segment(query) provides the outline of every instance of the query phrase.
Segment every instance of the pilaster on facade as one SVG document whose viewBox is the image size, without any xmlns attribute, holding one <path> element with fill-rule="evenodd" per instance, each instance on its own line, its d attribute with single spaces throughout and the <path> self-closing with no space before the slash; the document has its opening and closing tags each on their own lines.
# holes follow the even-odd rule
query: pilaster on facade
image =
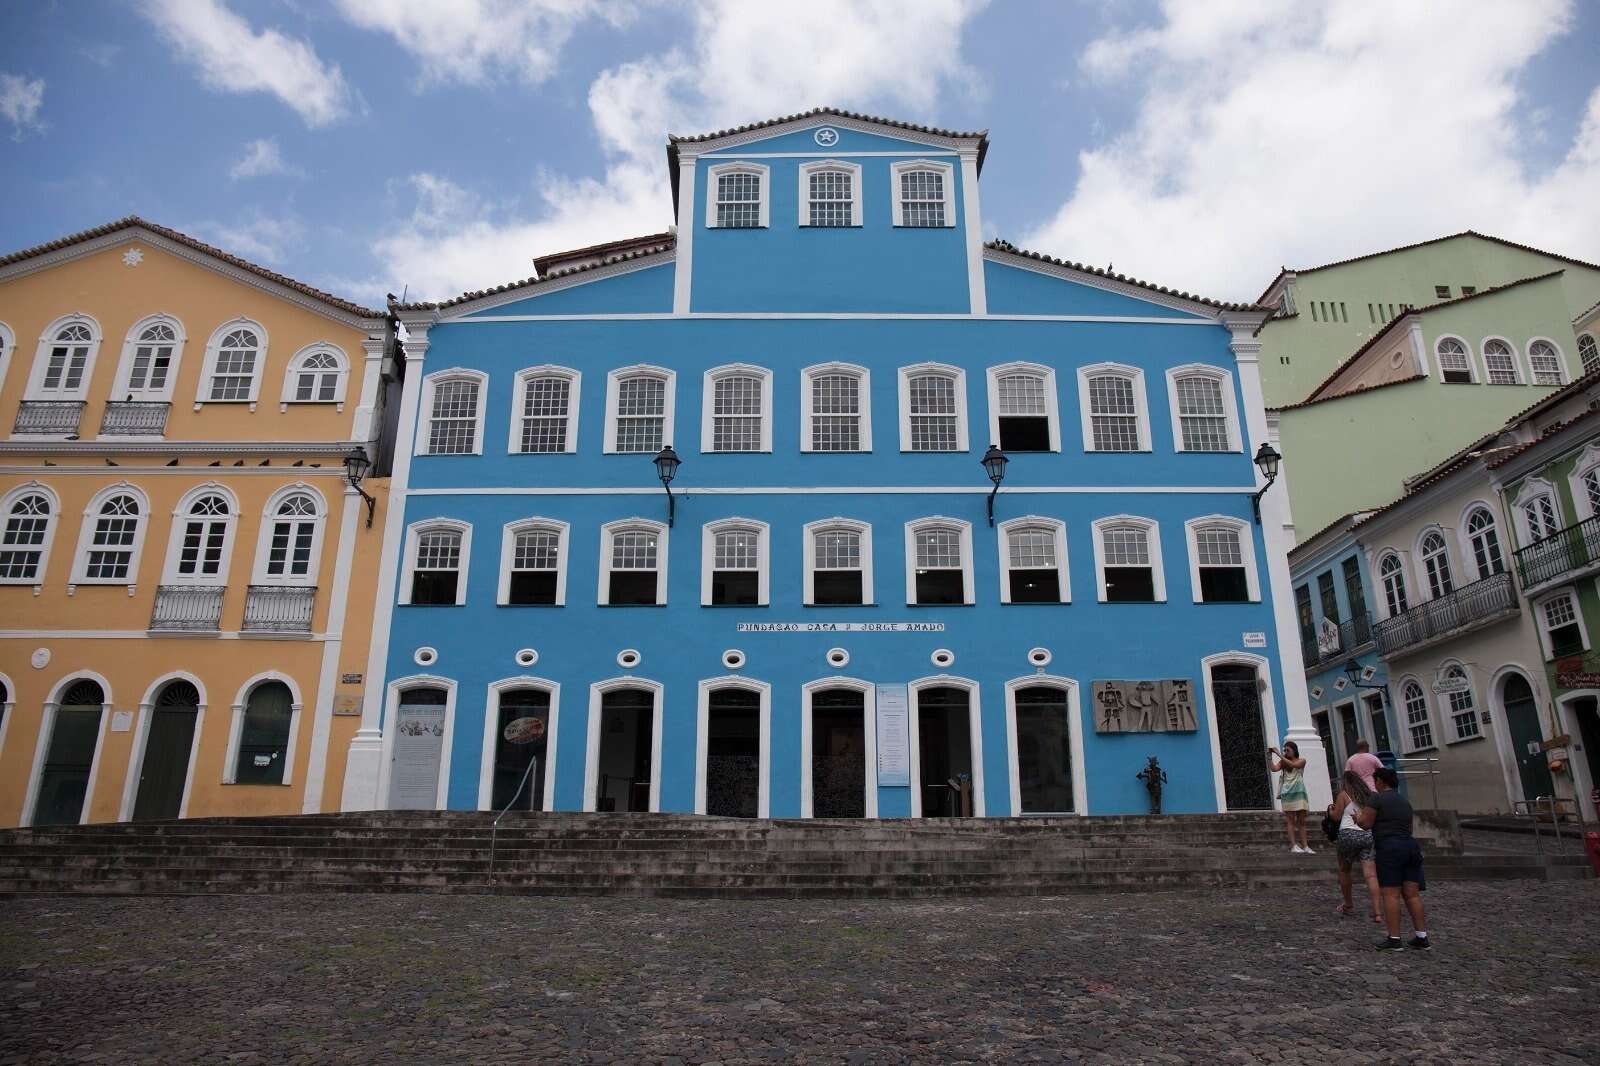
<svg viewBox="0 0 1600 1066">
<path fill-rule="evenodd" d="M 382 397 L 383 363 L 387 353 L 388 339 L 387 334 L 369 333 L 362 343 L 364 358 L 362 370 L 360 401 L 356 410 L 351 432 L 351 441 L 366 443 L 375 439 L 379 428 L 378 408 Z"/>
<path fill-rule="evenodd" d="M 963 197 L 964 227 L 967 259 L 970 313 L 976 316 L 987 316 L 987 300 L 982 241 L 981 210 L 976 146 L 964 146 L 960 152 Z"/>
<path fill-rule="evenodd" d="M 695 207 L 696 173 L 698 154 L 681 147 L 679 151 L 679 172 L 674 281 L 673 314 L 688 315 L 691 309 Z"/>
</svg>

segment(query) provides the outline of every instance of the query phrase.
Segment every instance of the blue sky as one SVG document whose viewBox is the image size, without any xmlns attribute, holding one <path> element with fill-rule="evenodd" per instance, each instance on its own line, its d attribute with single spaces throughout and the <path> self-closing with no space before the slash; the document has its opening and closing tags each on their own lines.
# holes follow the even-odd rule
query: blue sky
<svg viewBox="0 0 1600 1066">
<path fill-rule="evenodd" d="M 1521 0 L 1515 4 L 1235 0 L 1167 4 L 950 0 L 777 4 L 651 0 L 76 0 L 0 6 L 0 132 L 10 156 L 0 187 L 0 250 L 14 250 L 136 212 L 303 279 L 370 303 L 389 290 L 436 298 L 529 275 L 535 254 L 664 228 L 671 220 L 663 151 L 664 134 L 704 131 L 826 104 L 953 128 L 989 128 L 993 142 L 983 177 L 985 229 L 1031 248 L 1223 298 L 1253 298 L 1281 264 L 1306 265 L 1470 227 L 1600 261 L 1600 2 Z"/>
</svg>

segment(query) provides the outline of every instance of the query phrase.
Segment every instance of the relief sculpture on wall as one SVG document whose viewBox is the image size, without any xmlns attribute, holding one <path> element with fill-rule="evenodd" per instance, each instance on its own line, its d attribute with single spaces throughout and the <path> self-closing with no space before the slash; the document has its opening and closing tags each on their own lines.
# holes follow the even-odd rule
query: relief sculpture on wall
<svg viewBox="0 0 1600 1066">
<path fill-rule="evenodd" d="M 1186 679 L 1132 681 L 1097 681 L 1093 683 L 1093 697 L 1095 732 L 1100 733 L 1147 732 L 1192 732 L 1197 730 L 1192 681 Z"/>
</svg>

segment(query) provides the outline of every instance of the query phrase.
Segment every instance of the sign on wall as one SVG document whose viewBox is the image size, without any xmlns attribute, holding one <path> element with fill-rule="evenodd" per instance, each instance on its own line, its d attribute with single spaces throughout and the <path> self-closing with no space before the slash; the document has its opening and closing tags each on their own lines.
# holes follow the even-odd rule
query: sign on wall
<svg viewBox="0 0 1600 1066">
<path fill-rule="evenodd" d="M 1265 632 L 1252 631 L 1242 633 L 1242 642 L 1244 647 L 1249 648 L 1263 648 L 1267 647 L 1267 637 Z"/>
<path fill-rule="evenodd" d="M 884 786 L 908 787 L 910 783 L 909 693 L 907 684 L 878 684 L 876 690 L 877 784 Z"/>
<path fill-rule="evenodd" d="M 745 622 L 736 624 L 736 632 L 747 633 L 940 633 L 945 632 L 945 624 L 940 622 Z"/>
<path fill-rule="evenodd" d="M 1095 731 L 1101 733 L 1147 732 L 1191 732 L 1197 730 L 1192 682 L 1187 679 L 1134 681 L 1094 681 L 1093 691 Z"/>
<path fill-rule="evenodd" d="M 1341 643 L 1340 626 L 1330 618 L 1324 618 L 1317 629 L 1317 645 L 1319 656 L 1325 657 L 1333 654 L 1340 650 Z"/>
</svg>

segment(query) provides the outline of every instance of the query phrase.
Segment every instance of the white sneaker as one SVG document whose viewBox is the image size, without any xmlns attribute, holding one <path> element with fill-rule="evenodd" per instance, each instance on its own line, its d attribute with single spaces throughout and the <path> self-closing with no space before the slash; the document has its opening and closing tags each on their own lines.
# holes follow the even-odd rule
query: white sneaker
<svg viewBox="0 0 1600 1066">
<path fill-rule="evenodd" d="M 1298 845 L 1294 845 L 1291 849 L 1291 854 L 1299 854 L 1303 853 L 1303 849 Z"/>
<path fill-rule="evenodd" d="M 1308 855 L 1312 855 L 1317 854 L 1315 850 L 1308 846 L 1303 848 L 1303 853 Z"/>
</svg>

